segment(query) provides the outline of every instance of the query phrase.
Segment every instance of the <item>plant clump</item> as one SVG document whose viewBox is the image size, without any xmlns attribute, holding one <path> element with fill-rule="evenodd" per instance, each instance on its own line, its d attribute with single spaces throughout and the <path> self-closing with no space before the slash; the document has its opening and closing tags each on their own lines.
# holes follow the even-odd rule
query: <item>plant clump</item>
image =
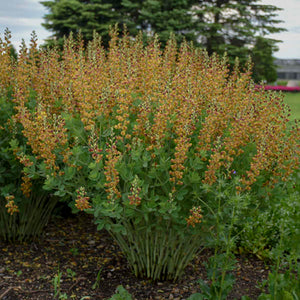
<svg viewBox="0 0 300 300">
<path fill-rule="evenodd" d="M 177 279 L 182 275 L 185 267 L 203 243 L 203 238 L 213 224 L 209 223 L 209 211 L 203 203 L 207 203 L 210 208 L 217 197 L 211 191 L 223 181 L 230 185 L 230 194 L 219 189 L 224 201 L 228 201 L 233 197 L 242 199 L 242 195 L 271 188 L 279 182 L 288 181 L 293 171 L 299 167 L 299 128 L 297 124 L 288 131 L 288 110 L 279 94 L 257 89 L 251 81 L 251 69 L 248 65 L 244 71 L 240 71 L 238 62 L 233 70 L 229 70 L 226 57 L 209 56 L 204 50 L 198 49 L 187 43 L 177 44 L 172 36 L 163 52 L 160 48 L 158 40 L 154 36 L 144 47 L 141 35 L 133 39 L 124 32 L 122 38 L 118 37 L 117 29 L 113 27 L 108 50 L 102 47 L 100 38 L 95 34 L 94 39 L 85 48 L 82 40 L 75 41 L 72 36 L 66 39 L 62 53 L 57 49 L 38 49 L 36 38 L 33 34 L 29 49 L 23 46 L 15 64 L 8 60 L 5 48 L 1 48 L 0 60 L 4 70 L 0 82 L 2 90 L 12 87 L 12 96 L 9 100 L 14 112 L 9 120 L 21 128 L 20 134 L 26 142 L 22 144 L 14 143 L 11 148 L 16 158 L 23 166 L 23 188 L 25 195 L 31 192 L 30 184 L 31 180 L 41 180 L 44 189 L 65 200 L 70 201 L 74 211 L 83 210 L 94 215 L 99 229 L 107 229 L 120 245 L 136 275 L 155 279 Z M 14 76 L 8 79 L 7 74 L 13 72 Z"/>
</svg>

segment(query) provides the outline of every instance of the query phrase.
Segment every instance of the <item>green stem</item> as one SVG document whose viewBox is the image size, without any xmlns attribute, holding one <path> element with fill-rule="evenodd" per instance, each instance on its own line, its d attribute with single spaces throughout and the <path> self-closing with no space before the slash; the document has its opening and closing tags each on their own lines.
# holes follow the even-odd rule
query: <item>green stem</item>
<svg viewBox="0 0 300 300">
<path fill-rule="evenodd" d="M 228 236 L 226 252 L 225 259 L 225 265 L 223 269 L 222 270 L 221 281 L 219 294 L 218 299 L 222 299 L 223 289 L 223 287 L 228 266 L 230 249 L 229 244 L 230 238 L 231 240 L 231 235 L 234 223 L 235 211 L 235 207 L 234 207 L 232 212 L 231 219 L 230 227 Z"/>
</svg>

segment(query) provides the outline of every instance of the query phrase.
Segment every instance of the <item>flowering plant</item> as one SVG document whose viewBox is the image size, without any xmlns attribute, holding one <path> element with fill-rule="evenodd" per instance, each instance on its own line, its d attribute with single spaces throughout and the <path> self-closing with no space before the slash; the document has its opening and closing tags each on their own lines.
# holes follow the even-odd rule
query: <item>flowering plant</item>
<svg viewBox="0 0 300 300">
<path fill-rule="evenodd" d="M 31 179 L 25 169 L 33 164 L 27 153 L 31 153 L 26 144 L 26 140 L 22 133 L 22 126 L 18 123 L 14 117 L 15 112 L 14 107 L 14 82 L 16 66 L 16 60 L 10 56 L 10 32 L 6 29 L 4 41 L 0 40 L 0 64 L 1 68 L 0 81 L 0 238 L 6 240 L 13 241 L 17 241 L 31 240 L 38 237 L 42 232 L 50 217 L 52 211 L 57 201 L 54 197 L 50 197 L 42 188 L 42 182 L 39 177 Z"/>
<path fill-rule="evenodd" d="M 16 113 L 13 119 L 23 128 L 22 133 L 28 144 L 22 148 L 27 160 L 20 159 L 29 178 L 44 178 L 44 190 L 56 190 L 55 195 L 66 199 L 73 197 L 73 209 L 93 213 L 99 230 L 105 227 L 116 240 L 125 254 L 135 274 L 155 279 L 176 279 L 182 275 L 184 268 L 199 248 L 205 235 L 214 225 L 209 223 L 211 213 L 206 207 L 214 208 L 215 196 L 225 201 L 251 191 L 252 186 L 271 186 L 279 180 L 288 180 L 293 171 L 299 164 L 299 130 L 297 125 L 286 135 L 287 111 L 280 96 L 256 89 L 252 83 L 249 68 L 240 73 L 238 65 L 230 74 L 226 58 L 220 59 L 216 56 L 209 57 L 206 52 L 184 43 L 178 48 L 174 39 L 170 39 L 164 51 L 160 49 L 158 41 L 154 37 L 145 48 L 140 37 L 132 39 L 126 34 L 119 40 L 116 30 L 112 30 L 110 46 L 107 52 L 102 48 L 100 39 L 96 34 L 85 50 L 82 40 L 77 43 L 71 37 L 66 40 L 62 57 L 56 49 L 37 51 L 34 42 L 29 50 L 23 49 L 16 67 L 14 102 Z M 219 194 L 211 193 L 221 180 L 229 182 L 230 189 L 219 190 Z M 34 101 L 29 101 L 32 90 Z"/>
</svg>

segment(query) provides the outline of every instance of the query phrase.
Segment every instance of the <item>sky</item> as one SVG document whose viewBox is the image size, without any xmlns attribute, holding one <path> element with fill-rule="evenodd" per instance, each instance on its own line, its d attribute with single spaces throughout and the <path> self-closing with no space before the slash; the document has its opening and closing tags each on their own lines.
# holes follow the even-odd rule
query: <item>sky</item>
<svg viewBox="0 0 300 300">
<path fill-rule="evenodd" d="M 43 17 L 47 12 L 46 8 L 40 3 L 40 0 L 0 0 L 0 35 L 3 39 L 3 34 L 6 27 L 8 27 L 12 33 L 12 42 L 18 50 L 22 39 L 23 38 L 28 45 L 31 33 L 34 29 L 38 37 L 40 43 L 52 34 L 41 26 L 44 21 Z M 261 0 L 261 4 L 268 4 L 283 8 L 283 11 L 278 11 L 278 19 L 284 21 L 280 26 L 286 28 L 288 31 L 268 36 L 271 38 L 282 40 L 282 43 L 278 43 L 279 51 L 274 54 L 276 58 L 296 58 L 300 59 L 300 19 L 299 15 L 300 11 L 300 0 Z"/>
</svg>

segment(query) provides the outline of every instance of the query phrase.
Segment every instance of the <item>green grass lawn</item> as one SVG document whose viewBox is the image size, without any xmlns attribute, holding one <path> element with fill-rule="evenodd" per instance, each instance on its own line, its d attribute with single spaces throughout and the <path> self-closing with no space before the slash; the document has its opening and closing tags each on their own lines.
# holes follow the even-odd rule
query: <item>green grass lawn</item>
<svg viewBox="0 0 300 300">
<path fill-rule="evenodd" d="M 291 115 L 290 119 L 292 120 L 296 119 L 300 120 L 300 93 L 284 93 L 284 95 L 285 103 L 289 105 L 291 109 Z"/>
</svg>

